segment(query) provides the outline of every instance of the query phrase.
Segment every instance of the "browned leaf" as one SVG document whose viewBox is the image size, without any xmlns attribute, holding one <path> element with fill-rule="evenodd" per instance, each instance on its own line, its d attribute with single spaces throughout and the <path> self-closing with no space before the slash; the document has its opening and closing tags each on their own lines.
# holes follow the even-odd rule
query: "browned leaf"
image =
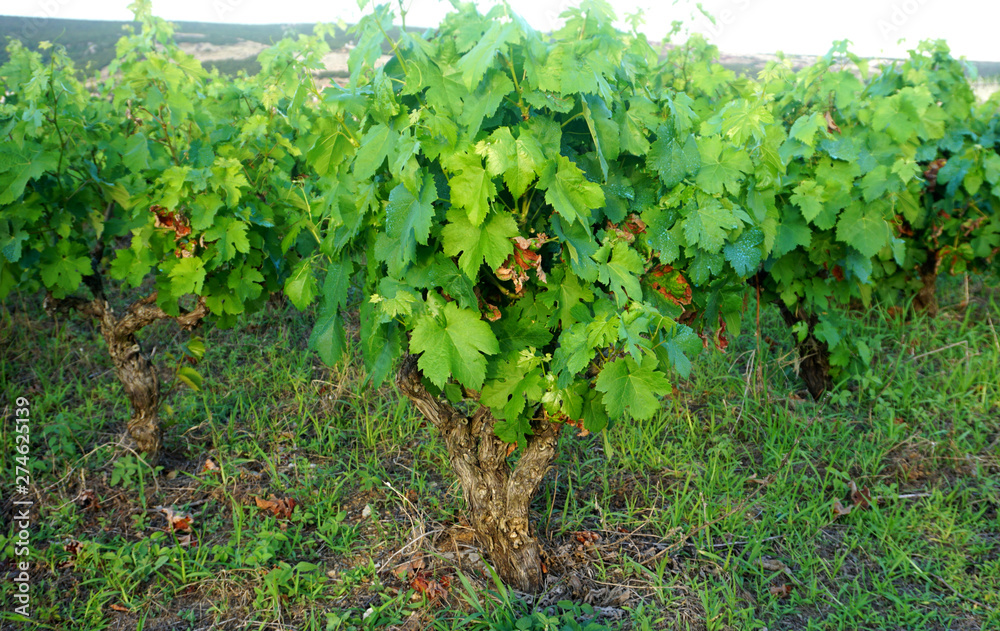
<svg viewBox="0 0 1000 631">
<path fill-rule="evenodd" d="M 450 586 L 450 580 L 448 576 L 444 576 L 437 580 L 433 578 L 425 572 L 417 572 L 410 582 L 410 587 L 415 590 L 414 599 L 418 599 L 423 596 L 432 601 L 442 599 L 447 596 L 447 591 Z"/>
<path fill-rule="evenodd" d="M 575 536 L 577 541 L 585 546 L 592 546 L 601 539 L 599 534 L 589 531 L 579 531 L 571 533 Z"/>
<path fill-rule="evenodd" d="M 64 550 L 74 556 L 74 557 L 78 555 L 82 548 L 82 544 L 78 541 L 74 539 L 71 539 L 64 544 Z"/>
<path fill-rule="evenodd" d="M 88 489 L 83 491 L 78 499 L 79 499 L 80 505 L 84 510 L 99 510 L 101 506 L 95 493 L 93 490 Z"/>
<path fill-rule="evenodd" d="M 414 575 L 421 570 L 425 569 L 424 559 L 422 554 L 415 554 L 410 561 L 399 564 L 393 569 L 393 573 L 401 580 L 405 580 L 406 577 Z"/>
<path fill-rule="evenodd" d="M 127 608 L 119 604 L 115 603 L 110 605 L 110 608 L 115 611 L 122 612 L 130 612 L 130 609 Z"/>
<path fill-rule="evenodd" d="M 201 475 L 208 472 L 212 472 L 219 471 L 219 467 L 214 462 L 212 459 L 206 459 L 203 467 L 200 472 Z"/>
<path fill-rule="evenodd" d="M 837 132 L 838 134 L 841 130 L 834 121 L 830 112 L 826 110 L 825 115 L 825 120 L 826 118 L 828 132 L 831 133 Z"/>
<path fill-rule="evenodd" d="M 779 586 L 773 586 L 769 588 L 769 593 L 773 596 L 780 599 L 788 597 L 791 593 L 793 588 L 793 585 L 789 583 L 785 583 Z"/>
<path fill-rule="evenodd" d="M 171 507 L 160 507 L 159 510 L 163 512 L 172 530 L 179 532 L 189 532 L 194 519 L 189 514 L 176 511 Z"/>
<path fill-rule="evenodd" d="M 835 517 L 844 516 L 850 514 L 854 506 L 845 507 L 838 498 L 834 500 L 832 509 L 834 513 Z"/>
<path fill-rule="evenodd" d="M 782 572 L 788 572 L 790 571 L 787 565 L 778 560 L 766 559 L 761 559 L 760 564 L 763 569 L 767 571 Z"/>
<path fill-rule="evenodd" d="M 873 502 L 868 487 L 864 487 L 859 490 L 855 482 L 851 480 L 850 485 L 851 493 L 850 497 L 851 501 L 856 508 L 862 509 L 869 508 Z"/>
<path fill-rule="evenodd" d="M 277 498 L 272 493 L 269 499 L 266 500 L 259 497 L 254 498 L 258 508 L 270 513 L 276 517 L 283 519 L 289 519 L 298 503 L 294 498 Z"/>
<path fill-rule="evenodd" d="M 528 280 L 527 271 L 533 269 L 541 283 L 547 283 L 547 277 L 542 265 L 542 258 L 536 251 L 550 239 L 543 232 L 537 236 L 529 239 L 519 236 L 513 238 L 514 246 L 514 251 L 500 267 L 495 270 L 497 277 L 501 280 L 513 282 L 516 294 L 520 295 L 523 291 L 523 286 Z"/>
<path fill-rule="evenodd" d="M 591 433 L 586 429 L 584 425 L 583 420 L 575 420 L 570 418 L 563 415 L 562 420 L 566 425 L 576 428 L 578 430 L 577 437 L 586 437 Z"/>
<path fill-rule="evenodd" d="M 178 211 L 171 211 L 159 205 L 152 205 L 149 210 L 155 215 L 154 226 L 158 228 L 163 228 L 175 232 L 175 240 L 185 237 L 191 233 L 190 223 L 187 218 Z"/>
<path fill-rule="evenodd" d="M 500 319 L 502 314 L 497 306 L 487 302 L 483 302 L 483 308 L 484 316 L 488 321 L 494 322 Z"/>
</svg>

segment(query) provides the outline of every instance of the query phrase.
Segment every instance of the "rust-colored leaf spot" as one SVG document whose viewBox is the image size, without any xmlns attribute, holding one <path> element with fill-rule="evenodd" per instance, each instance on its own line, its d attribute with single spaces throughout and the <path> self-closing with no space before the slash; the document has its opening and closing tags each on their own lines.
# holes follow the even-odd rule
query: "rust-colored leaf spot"
<svg viewBox="0 0 1000 631">
<path fill-rule="evenodd" d="M 843 281 L 845 277 L 843 268 L 839 265 L 835 265 L 831 272 L 834 278 L 838 281 Z"/>
<path fill-rule="evenodd" d="M 692 298 L 692 289 L 688 281 L 670 265 L 659 265 L 650 270 L 646 277 L 650 287 L 662 295 L 666 300 L 680 306 L 690 305 Z"/>
<path fill-rule="evenodd" d="M 636 237 L 646 231 L 646 225 L 638 215 L 631 213 L 622 224 L 615 224 L 608 220 L 605 227 L 608 232 L 614 232 L 623 240 L 628 243 L 633 243 Z"/>
<path fill-rule="evenodd" d="M 175 240 L 178 240 L 191 234 L 190 220 L 178 211 L 171 211 L 159 205 L 151 205 L 149 211 L 155 215 L 154 223 L 154 227 L 167 229 L 175 233 Z"/>
</svg>

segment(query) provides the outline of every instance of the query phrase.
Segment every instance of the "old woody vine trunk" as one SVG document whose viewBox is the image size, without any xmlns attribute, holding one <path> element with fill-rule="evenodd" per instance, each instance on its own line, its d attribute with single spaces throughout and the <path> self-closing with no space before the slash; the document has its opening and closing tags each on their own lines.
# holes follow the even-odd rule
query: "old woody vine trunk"
<svg viewBox="0 0 1000 631">
<path fill-rule="evenodd" d="M 814 399 L 818 400 L 824 392 L 832 388 L 832 381 L 830 375 L 830 354 L 827 344 L 816 338 L 815 331 L 817 320 L 816 315 L 806 315 L 799 311 L 793 312 L 779 299 L 778 303 L 782 317 L 790 328 L 800 322 L 805 322 L 808 326 L 808 331 L 804 339 L 800 341 L 796 340 L 796 346 L 799 359 L 799 373 L 805 382 L 807 388 Z"/>
<path fill-rule="evenodd" d="M 132 413 L 127 425 L 126 435 L 131 447 L 137 452 L 145 455 L 146 460 L 151 466 L 159 461 L 163 448 L 162 431 L 158 415 L 160 400 L 159 382 L 155 369 L 136 338 L 136 334 L 145 326 L 161 319 L 173 319 L 184 328 L 192 328 L 209 312 L 202 300 L 195 308 L 176 317 L 169 315 L 156 305 L 156 293 L 135 302 L 126 309 L 124 315 L 118 317 L 105 297 L 99 279 L 87 283 L 96 297 L 91 300 L 76 298 L 49 301 L 48 305 L 52 310 L 64 312 L 73 309 L 97 320 L 118 378 L 130 403 Z"/>
<path fill-rule="evenodd" d="M 409 356 L 404 361 L 397 377 L 398 388 L 443 435 L 452 468 L 461 485 L 466 503 L 468 520 L 475 531 L 477 540 L 505 583 L 525 592 L 538 592 L 544 581 L 539 541 L 533 532 L 529 517 L 530 504 L 546 471 L 554 459 L 560 425 L 543 419 L 533 423 L 533 434 L 528 437 L 523 454 L 512 470 L 507 459 L 509 445 L 496 437 L 493 427 L 495 420 L 488 407 L 480 407 L 470 417 L 427 391 L 422 384 L 415 356 Z"/>
<path fill-rule="evenodd" d="M 916 311 L 925 313 L 931 317 L 936 317 L 938 312 L 938 303 L 936 293 L 936 286 L 937 270 L 939 262 L 937 252 L 929 249 L 926 259 L 920 268 L 921 287 L 913 301 L 913 306 Z"/>
</svg>

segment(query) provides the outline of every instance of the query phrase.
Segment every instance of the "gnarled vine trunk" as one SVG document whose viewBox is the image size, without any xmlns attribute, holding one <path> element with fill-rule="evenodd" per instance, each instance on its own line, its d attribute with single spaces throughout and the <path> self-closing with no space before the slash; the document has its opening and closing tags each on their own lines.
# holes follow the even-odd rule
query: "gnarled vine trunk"
<svg viewBox="0 0 1000 631">
<path fill-rule="evenodd" d="M 790 328 L 799 322 L 806 322 L 808 329 L 805 338 L 801 341 L 796 341 L 796 347 L 799 359 L 799 373 L 805 382 L 808 390 L 814 399 L 818 400 L 824 392 L 832 388 L 832 380 L 830 376 L 830 364 L 829 349 L 826 343 L 816 338 L 814 331 L 818 321 L 817 317 L 811 314 L 807 315 L 798 310 L 792 312 L 780 299 L 778 303 L 783 319 Z"/>
<path fill-rule="evenodd" d="M 147 325 L 158 320 L 169 318 L 176 320 L 183 328 L 191 328 L 209 312 L 201 300 L 195 309 L 175 317 L 169 315 L 156 305 L 156 292 L 128 306 L 124 315 L 118 317 L 104 296 L 99 283 L 90 283 L 96 297 L 91 300 L 76 298 L 47 301 L 47 307 L 57 311 L 76 310 L 97 319 L 118 378 L 130 403 L 132 413 L 127 425 L 127 436 L 136 452 L 143 453 L 148 464 L 154 465 L 159 461 L 163 446 L 162 432 L 158 415 L 160 400 L 159 382 L 154 367 L 136 339 L 136 333 Z"/>
<path fill-rule="evenodd" d="M 915 311 L 925 313 L 932 317 L 936 317 L 938 313 L 938 304 L 936 290 L 936 282 L 939 260 L 936 252 L 931 249 L 928 253 L 927 258 L 920 268 L 920 274 L 922 286 L 913 300 L 913 306 Z"/>
<path fill-rule="evenodd" d="M 494 431 L 495 419 L 487 407 L 481 407 L 470 417 L 428 392 L 422 384 L 416 357 L 408 356 L 403 362 L 397 377 L 398 388 L 442 434 L 452 467 L 461 485 L 467 508 L 467 517 L 475 532 L 478 543 L 486 553 L 504 582 L 520 591 L 537 592 L 542 588 L 544 581 L 539 541 L 533 532 L 529 517 L 530 503 L 555 455 L 560 424 L 544 420 L 534 421 L 523 453 L 512 470 L 507 460 L 509 445 L 498 438 Z"/>
</svg>

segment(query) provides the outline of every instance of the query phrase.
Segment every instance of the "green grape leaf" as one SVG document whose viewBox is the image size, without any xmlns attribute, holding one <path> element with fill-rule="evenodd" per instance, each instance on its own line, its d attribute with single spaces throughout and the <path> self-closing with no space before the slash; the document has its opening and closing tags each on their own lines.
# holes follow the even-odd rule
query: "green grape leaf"
<svg viewBox="0 0 1000 631">
<path fill-rule="evenodd" d="M 311 332 L 308 342 L 308 348 L 317 352 L 324 363 L 329 366 L 334 366 L 346 352 L 347 345 L 346 340 L 346 334 L 340 313 L 336 309 L 322 314 L 317 320 Z"/>
<path fill-rule="evenodd" d="M 650 419 L 660 408 L 658 396 L 670 393 L 670 383 L 663 374 L 655 370 L 658 363 L 655 357 L 646 356 L 640 365 L 631 357 L 620 358 L 605 364 L 596 380 L 596 390 L 604 394 L 604 402 L 609 415 L 614 418 L 627 417 L 638 420 Z"/>
<path fill-rule="evenodd" d="M 404 263 L 414 259 L 417 244 L 427 244 L 434 215 L 433 203 L 438 199 L 438 194 L 432 173 L 425 173 L 419 193 L 415 195 L 401 183 L 390 192 L 386 213 L 386 235 L 395 242 L 395 256 Z"/>
<path fill-rule="evenodd" d="M 58 153 L 43 148 L 32 154 L 23 153 L 14 149 L 13 143 L 4 143 L 3 148 L 0 152 L 0 204 L 9 204 L 21 196 L 28 181 L 39 178 L 45 172 L 56 169 L 58 164 Z"/>
<path fill-rule="evenodd" d="M 745 152 L 723 142 L 721 138 L 714 136 L 698 140 L 698 147 L 701 158 L 701 166 L 697 173 L 696 184 L 703 190 L 713 195 L 721 195 L 725 190 L 734 195 L 739 192 L 743 179 L 743 174 L 751 172 L 753 168 L 749 158 Z"/>
<path fill-rule="evenodd" d="M 698 173 L 701 166 L 701 154 L 694 135 L 690 135 L 682 146 L 676 139 L 662 135 L 652 145 L 646 158 L 647 162 L 659 175 L 661 180 L 666 187 L 671 188 L 680 183 L 686 176 Z"/>
<path fill-rule="evenodd" d="M 643 272 L 643 259 L 637 251 L 631 248 L 625 242 L 617 242 L 610 251 L 610 258 L 608 258 L 608 249 L 603 247 L 599 254 L 599 281 L 608 285 L 615 297 L 616 302 L 620 308 L 628 303 L 629 299 L 636 300 L 642 300 L 642 293 L 639 278 Z"/>
<path fill-rule="evenodd" d="M 445 166 L 454 173 L 449 180 L 451 202 L 454 207 L 463 208 L 467 213 L 469 220 L 473 226 L 479 226 L 484 220 L 490 209 L 490 203 L 496 194 L 496 188 L 490 175 L 483 167 L 482 158 L 474 153 L 464 152 L 451 157 L 444 161 Z"/>
<path fill-rule="evenodd" d="M 521 37 L 515 22 L 494 22 L 485 34 L 479 39 L 478 43 L 459 60 L 455 67 L 462 73 L 462 78 L 465 85 L 469 90 L 473 90 L 493 64 L 497 55 L 506 53 L 508 45 L 519 41 Z"/>
<path fill-rule="evenodd" d="M 312 271 L 312 261 L 304 258 L 295 268 L 284 284 L 285 293 L 297 309 L 302 311 L 312 302 L 316 295 L 316 278 Z"/>
<path fill-rule="evenodd" d="M 188 294 L 201 294 L 206 275 L 204 263 L 199 257 L 180 258 L 170 269 L 168 275 L 172 283 L 171 288 L 171 296 L 178 297 Z"/>
<path fill-rule="evenodd" d="M 683 231 L 689 245 L 697 244 L 707 252 L 717 252 L 722 250 L 728 231 L 739 227 L 740 223 L 732 211 L 713 198 L 703 198 L 698 206 L 683 220 Z"/>
<path fill-rule="evenodd" d="M 93 274 L 90 258 L 83 252 L 74 252 L 75 248 L 69 248 L 69 241 L 60 241 L 60 247 L 54 250 L 50 249 L 43 256 L 40 265 L 40 274 L 46 287 L 51 288 L 58 288 L 68 292 L 75 291 L 81 283 L 83 276 Z"/>
<path fill-rule="evenodd" d="M 513 251 L 513 245 L 509 239 L 519 234 L 517 225 L 511 213 L 503 212 L 491 214 L 480 227 L 473 225 L 465 213 L 453 208 L 447 212 L 448 223 L 442 231 L 443 249 L 447 256 L 457 256 L 460 252 L 459 265 L 463 272 L 471 279 L 477 279 L 479 267 L 485 262 L 493 270 L 499 267 Z"/>
<path fill-rule="evenodd" d="M 815 135 L 826 129 L 827 125 L 824 116 L 818 113 L 801 116 L 797 119 L 789 131 L 789 137 L 797 140 L 810 147 L 815 147 Z"/>
<path fill-rule="evenodd" d="M 482 320 L 476 312 L 458 307 L 455 303 L 450 302 L 445 304 L 439 315 L 428 313 L 418 319 L 410 338 L 410 352 L 419 353 L 418 367 L 438 388 L 442 388 L 452 376 L 462 385 L 477 390 L 481 388 L 485 377 L 486 355 L 496 354 L 499 350 L 497 340 L 488 324 Z"/>
<path fill-rule="evenodd" d="M 491 408 L 497 418 L 512 421 L 521 415 L 528 401 L 540 401 L 543 391 L 541 370 L 537 367 L 532 368 L 517 359 L 501 362 L 496 375 L 486 381 L 481 393 L 480 402 Z M 496 433 L 503 438 L 500 429 Z"/>
<path fill-rule="evenodd" d="M 837 224 L 836 238 L 850 245 L 867 257 L 875 256 L 892 239 L 892 230 L 882 214 L 883 204 L 863 204 L 859 202 L 854 202 L 842 214 Z"/>
<path fill-rule="evenodd" d="M 808 248 L 812 240 L 812 231 L 799 212 L 790 207 L 785 209 L 780 223 L 771 254 L 775 258 L 781 257 L 798 247 Z"/>
<path fill-rule="evenodd" d="M 135 172 L 148 168 L 149 164 L 149 157 L 148 142 L 146 136 L 141 133 L 135 133 L 126 140 L 124 150 L 122 154 L 122 161 L 130 171 Z"/>
<path fill-rule="evenodd" d="M 594 298 L 593 292 L 588 285 L 582 284 L 579 278 L 563 265 L 554 268 L 550 274 L 546 289 L 538 298 L 539 302 L 547 305 L 551 308 L 556 305 L 555 315 L 562 325 L 565 329 L 577 319 L 570 313 L 579 304 L 592 302 Z"/>
<path fill-rule="evenodd" d="M 571 223 L 579 219 L 581 223 L 589 224 L 590 210 L 605 206 L 604 192 L 598 184 L 588 181 L 582 171 L 566 157 L 559 155 L 557 160 L 548 162 L 541 175 L 538 187 L 546 191 L 545 200 L 562 216 Z"/>
<path fill-rule="evenodd" d="M 790 201 L 799 207 L 802 215 L 807 221 L 811 222 L 824 210 L 825 195 L 824 197 L 825 189 L 814 180 L 804 180 L 793 189 L 793 195 L 790 196 Z"/>
<path fill-rule="evenodd" d="M 763 254 L 761 247 L 764 240 L 764 234 L 759 228 L 749 228 L 741 234 L 739 238 L 725 246 L 724 251 L 725 256 L 739 276 L 745 278 L 754 274 L 761 262 Z"/>
<path fill-rule="evenodd" d="M 391 137 L 394 133 L 389 127 L 383 124 L 378 124 L 371 127 L 362 137 L 359 148 L 355 157 L 353 170 L 359 181 L 371 178 L 381 166 L 389 155 L 390 150 L 395 144 Z"/>
</svg>

